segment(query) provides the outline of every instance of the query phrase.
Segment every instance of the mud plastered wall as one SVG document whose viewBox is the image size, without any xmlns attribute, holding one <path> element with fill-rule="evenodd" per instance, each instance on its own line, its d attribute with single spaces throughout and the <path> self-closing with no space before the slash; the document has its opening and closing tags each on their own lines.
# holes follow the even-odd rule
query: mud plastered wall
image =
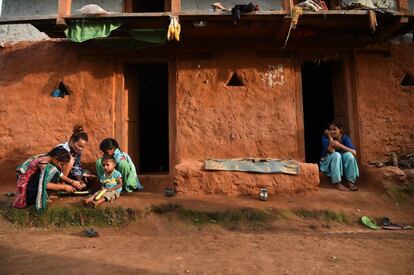
<svg viewBox="0 0 414 275">
<path fill-rule="evenodd" d="M 391 56 L 387 57 L 377 54 L 358 54 L 357 59 L 358 87 L 358 103 L 360 124 L 361 150 L 363 163 L 367 164 L 371 160 L 378 160 L 382 161 L 389 160 L 389 155 L 391 152 L 402 153 L 414 153 L 414 87 L 402 87 L 400 83 L 406 72 L 414 76 L 414 47 L 413 43 L 399 46 L 395 45 L 391 47 Z"/>
<path fill-rule="evenodd" d="M 300 192 L 316 189 L 319 182 L 317 165 L 300 163 L 301 174 L 296 176 L 277 174 L 262 174 L 222 171 L 205 171 L 203 161 L 208 158 L 242 158 L 246 157 L 273 158 L 296 158 L 300 155 L 298 151 L 297 100 L 298 78 L 294 68 L 293 61 L 286 58 L 258 58 L 252 50 L 223 50 L 213 52 L 212 59 L 202 60 L 180 61 L 177 65 L 177 164 L 175 168 L 175 183 L 177 191 L 196 193 L 222 193 L 227 195 L 256 194 L 261 187 L 266 187 L 270 194 Z M 227 86 L 229 80 L 236 72 L 244 86 Z"/>
<path fill-rule="evenodd" d="M 222 51 L 214 53 L 212 59 L 202 60 L 180 61 L 177 66 L 178 75 L 177 82 L 177 133 L 178 159 L 188 159 L 203 160 L 207 158 L 266 157 L 282 158 L 287 157 L 296 157 L 298 149 L 297 143 L 296 100 L 296 78 L 293 65 L 289 59 L 275 58 L 258 58 L 253 52 L 245 51 Z M 243 83 L 243 86 L 226 86 L 235 71 Z"/>
<path fill-rule="evenodd" d="M 16 165 L 32 155 L 46 152 L 58 144 L 67 141 L 71 134 L 74 124 L 82 124 L 89 135 L 90 139 L 81 160 L 86 163 L 93 163 L 99 153 L 99 143 L 102 138 L 112 135 L 112 94 L 113 66 L 104 59 L 79 54 L 72 44 L 52 42 L 40 42 L 35 44 L 16 44 L 11 47 L 3 48 L 0 52 L 0 113 L 0 174 L 2 178 L 14 180 L 16 176 L 14 172 Z M 56 87 L 61 79 L 70 90 L 71 94 L 62 98 L 51 97 L 52 90 Z"/>
</svg>

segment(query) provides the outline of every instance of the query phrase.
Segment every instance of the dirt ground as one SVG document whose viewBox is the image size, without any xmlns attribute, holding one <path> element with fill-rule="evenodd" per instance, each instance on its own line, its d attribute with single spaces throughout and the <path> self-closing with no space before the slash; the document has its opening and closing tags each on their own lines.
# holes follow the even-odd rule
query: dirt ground
<svg viewBox="0 0 414 275">
<path fill-rule="evenodd" d="M 271 228 L 230 230 L 215 223 L 201 227 L 178 219 L 172 214 L 158 215 L 153 213 L 122 228 L 95 228 L 101 236 L 95 238 L 88 238 L 84 236 L 82 227 L 62 228 L 22 228 L 0 220 L 0 274 L 101 274 L 110 272 L 116 274 L 303 274 L 414 274 L 414 231 L 373 231 L 362 227 L 357 221 L 361 215 L 376 217 L 389 216 L 393 222 L 414 225 L 414 205 L 412 199 L 398 203 L 369 185 L 362 186 L 358 192 L 346 193 L 337 191 L 323 184 L 317 192 L 284 196 L 271 197 L 268 201 L 262 202 L 253 197 L 200 196 L 179 194 L 171 198 L 164 197 L 160 194 L 146 192 L 123 196 L 115 205 L 142 209 L 152 204 L 174 203 L 190 209 L 215 211 L 242 207 L 261 208 L 293 209 L 298 208 L 343 211 L 352 221 L 348 224 L 331 223 L 327 228 L 322 221 L 294 218 L 273 222 Z M 57 204 L 78 204 L 79 198 L 57 199 Z M 6 204 L 10 199 L 2 195 L 1 202 Z M 0 193 L 11 191 L 2 186 Z"/>
</svg>

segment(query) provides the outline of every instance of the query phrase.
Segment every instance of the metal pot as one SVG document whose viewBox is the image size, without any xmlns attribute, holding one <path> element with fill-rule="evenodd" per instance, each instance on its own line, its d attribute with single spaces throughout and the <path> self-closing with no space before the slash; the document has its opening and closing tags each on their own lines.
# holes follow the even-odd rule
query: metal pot
<svg viewBox="0 0 414 275">
<path fill-rule="evenodd" d="M 265 188 L 261 188 L 259 194 L 259 199 L 262 201 L 266 201 L 268 198 L 268 190 Z"/>
<path fill-rule="evenodd" d="M 168 187 L 164 189 L 164 195 L 168 197 L 174 196 L 175 192 L 173 188 Z"/>
</svg>

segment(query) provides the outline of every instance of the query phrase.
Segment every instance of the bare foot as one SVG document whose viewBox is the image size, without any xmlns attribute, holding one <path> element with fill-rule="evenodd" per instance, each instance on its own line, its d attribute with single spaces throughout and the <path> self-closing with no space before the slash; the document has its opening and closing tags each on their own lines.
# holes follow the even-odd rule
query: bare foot
<svg viewBox="0 0 414 275">
<path fill-rule="evenodd" d="M 353 183 L 348 181 L 345 185 L 348 189 L 349 188 L 350 191 L 357 191 L 358 189 L 358 187 L 354 184 Z"/>
<path fill-rule="evenodd" d="M 338 183 L 337 182 L 336 187 L 338 190 L 346 192 L 350 190 L 349 189 L 340 183 Z"/>
</svg>

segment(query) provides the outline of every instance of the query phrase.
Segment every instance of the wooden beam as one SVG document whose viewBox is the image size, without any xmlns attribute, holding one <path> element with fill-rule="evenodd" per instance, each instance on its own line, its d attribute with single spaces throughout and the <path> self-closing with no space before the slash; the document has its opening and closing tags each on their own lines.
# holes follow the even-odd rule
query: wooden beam
<svg viewBox="0 0 414 275">
<path fill-rule="evenodd" d="M 71 15 L 71 0 L 59 0 L 58 3 L 58 11 L 57 15 L 56 24 L 62 26 L 66 26 L 65 20 L 64 18 Z"/>
<path fill-rule="evenodd" d="M 400 27 L 409 22 L 407 17 L 402 17 L 387 26 L 387 27 L 383 32 L 379 33 L 379 34 L 375 39 L 375 41 L 381 41 L 386 39 L 392 36 Z"/>
</svg>

